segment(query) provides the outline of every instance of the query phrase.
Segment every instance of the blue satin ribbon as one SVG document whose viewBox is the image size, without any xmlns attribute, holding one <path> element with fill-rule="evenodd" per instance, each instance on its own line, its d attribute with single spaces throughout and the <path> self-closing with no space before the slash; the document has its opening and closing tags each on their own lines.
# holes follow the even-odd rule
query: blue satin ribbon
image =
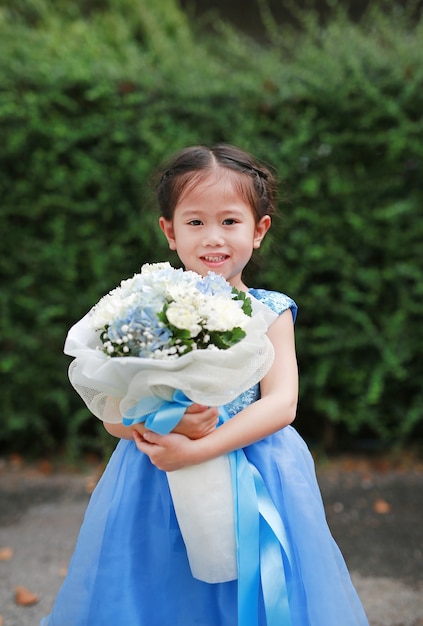
<svg viewBox="0 0 423 626">
<path fill-rule="evenodd" d="M 249 462 L 243 450 L 239 449 L 229 454 L 232 476 L 235 510 L 238 570 L 238 626 L 258 626 L 258 603 L 260 584 L 262 589 L 267 626 L 292 626 L 288 599 L 287 576 L 290 572 L 290 563 L 292 559 L 287 534 L 282 520 L 256 467 Z M 220 412 L 221 422 L 226 421 L 229 417 L 225 409 L 221 407 Z"/>
<path fill-rule="evenodd" d="M 137 423 L 144 422 L 147 429 L 162 435 L 166 435 L 174 429 L 184 415 L 186 408 L 193 403 L 181 390 L 176 390 L 173 395 L 171 401 L 167 401 L 157 397 L 148 397 L 140 400 L 137 404 L 126 411 L 122 421 L 125 426 L 129 426 Z"/>
<path fill-rule="evenodd" d="M 238 581 L 238 626 L 258 626 L 258 603 L 261 587 L 263 595 L 266 618 L 266 626 L 293 626 L 291 622 L 286 578 L 290 571 L 291 557 L 289 543 L 283 522 L 256 467 L 249 462 L 243 450 L 239 449 L 229 454 L 233 486 L 237 547 Z M 157 398 L 144 398 L 124 414 L 123 423 L 127 425 L 144 422 L 147 428 L 157 433 L 165 435 L 172 431 L 180 420 L 191 402 L 184 393 L 176 389 L 170 402 Z M 220 424 L 230 419 L 225 407 L 219 407 L 219 420 Z"/>
</svg>

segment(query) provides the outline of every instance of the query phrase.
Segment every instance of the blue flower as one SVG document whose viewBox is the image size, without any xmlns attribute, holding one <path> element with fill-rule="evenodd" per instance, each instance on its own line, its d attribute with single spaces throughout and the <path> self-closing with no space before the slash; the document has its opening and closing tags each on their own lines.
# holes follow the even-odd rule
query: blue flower
<svg viewBox="0 0 423 626">
<path fill-rule="evenodd" d="M 129 349 L 124 351 L 133 356 L 150 356 L 153 351 L 169 346 L 169 340 L 173 333 L 158 320 L 156 311 L 150 307 L 143 308 L 139 306 L 128 311 L 125 317 L 117 319 L 108 327 L 107 332 L 108 337 L 113 344 L 124 345 Z"/>
<path fill-rule="evenodd" d="M 200 279 L 196 284 L 196 288 L 202 293 L 208 295 L 217 295 L 228 296 L 232 293 L 232 289 L 231 285 L 227 282 L 224 277 L 213 272 L 209 272 L 208 275 Z"/>
<path fill-rule="evenodd" d="M 165 359 L 174 358 L 196 349 L 226 349 L 241 340 L 245 334 L 241 329 L 242 325 L 238 320 L 241 308 L 246 315 L 251 315 L 246 304 L 250 302 L 245 293 L 236 291 L 221 275 L 210 272 L 204 278 L 192 271 L 172 268 L 169 263 L 143 264 L 141 273 L 120 282 L 120 286 L 102 298 L 92 311 L 92 327 L 99 332 L 104 352 L 110 357 L 130 356 Z M 237 315 L 228 318 L 229 311 L 226 303 L 237 306 Z"/>
</svg>

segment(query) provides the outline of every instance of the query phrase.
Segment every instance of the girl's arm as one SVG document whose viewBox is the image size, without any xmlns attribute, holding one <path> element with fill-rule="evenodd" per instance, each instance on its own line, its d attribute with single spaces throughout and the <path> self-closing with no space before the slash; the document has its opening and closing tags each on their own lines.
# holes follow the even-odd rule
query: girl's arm
<svg viewBox="0 0 423 626">
<path fill-rule="evenodd" d="M 218 409 L 215 407 L 208 407 L 197 404 L 192 404 L 186 410 L 183 418 L 172 432 L 181 434 L 192 439 L 197 439 L 205 436 L 215 429 L 218 421 Z M 126 426 L 121 423 L 115 423 L 103 422 L 104 427 L 109 434 L 122 439 L 134 439 L 134 431 L 143 436 L 147 429 L 143 423 L 135 424 L 131 426 Z M 114 418 L 121 415 L 119 407 L 120 399 L 115 398 L 108 396 L 104 412 L 104 417 L 110 416 Z"/>
<path fill-rule="evenodd" d="M 122 423 L 112 423 L 105 421 L 103 422 L 104 427 L 108 433 L 116 437 L 124 439 L 133 439 L 135 430 L 142 435 L 145 430 L 144 424 L 137 424 L 133 426 L 126 426 Z M 116 416 L 122 417 L 119 406 L 121 398 L 116 398 L 111 396 L 107 396 L 103 415 L 105 420 L 108 418 L 116 419 Z"/>
<path fill-rule="evenodd" d="M 271 368 L 261 382 L 261 398 L 246 408 L 206 436 L 195 441 L 174 433 L 164 436 L 147 431 L 141 436 L 134 432 L 134 439 L 139 450 L 147 454 L 156 466 L 166 471 L 171 471 L 189 465 L 197 464 L 251 444 L 279 430 L 295 420 L 298 396 L 298 370 L 295 350 L 294 329 L 291 310 L 286 310 L 269 328 L 268 335 L 274 346 L 275 358 Z"/>
</svg>

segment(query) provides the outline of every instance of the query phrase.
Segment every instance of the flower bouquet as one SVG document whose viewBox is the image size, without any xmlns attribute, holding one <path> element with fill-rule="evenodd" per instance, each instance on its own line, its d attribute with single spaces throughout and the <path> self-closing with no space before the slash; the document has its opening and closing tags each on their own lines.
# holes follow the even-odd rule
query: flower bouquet
<svg viewBox="0 0 423 626">
<path fill-rule="evenodd" d="M 94 415 L 105 421 L 122 422 L 127 425 L 144 421 L 147 428 L 163 434 L 170 432 L 182 417 L 187 405 L 192 402 L 215 406 L 227 404 L 261 380 L 273 361 L 273 347 L 266 335 L 267 329 L 277 316 L 267 307 L 250 296 L 231 287 L 224 278 L 211 272 L 204 278 L 194 272 L 173 268 L 168 263 L 144 264 L 139 272 L 103 297 L 69 332 L 64 347 L 65 354 L 75 357 L 69 368 L 70 381 Z M 227 454 L 209 462 L 168 473 L 168 478 L 177 517 L 186 546 L 192 572 L 195 577 L 208 582 L 223 582 L 237 577 L 233 500 L 229 460 Z M 120 416 L 105 409 L 109 396 L 119 399 Z"/>
</svg>

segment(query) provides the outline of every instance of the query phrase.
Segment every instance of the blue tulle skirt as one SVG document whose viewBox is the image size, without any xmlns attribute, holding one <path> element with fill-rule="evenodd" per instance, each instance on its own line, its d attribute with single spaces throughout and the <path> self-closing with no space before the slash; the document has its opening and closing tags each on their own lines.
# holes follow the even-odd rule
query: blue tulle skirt
<svg viewBox="0 0 423 626">
<path fill-rule="evenodd" d="M 176 518 L 165 473 L 154 467 L 148 457 L 139 452 L 132 441 L 121 440 L 118 445 L 90 501 L 66 578 L 58 595 L 51 614 L 42 620 L 41 626 L 236 626 L 238 622 L 237 607 L 237 581 L 209 584 L 193 578 Z M 284 521 L 291 552 L 291 566 L 287 583 L 292 626 L 368 626 L 368 622 L 354 588 L 342 556 L 329 531 L 311 456 L 305 443 L 292 427 L 287 428 L 245 449 L 246 457 L 259 470 L 279 514 Z M 260 597 L 258 614 L 251 623 L 266 626 L 264 601 Z"/>
</svg>

